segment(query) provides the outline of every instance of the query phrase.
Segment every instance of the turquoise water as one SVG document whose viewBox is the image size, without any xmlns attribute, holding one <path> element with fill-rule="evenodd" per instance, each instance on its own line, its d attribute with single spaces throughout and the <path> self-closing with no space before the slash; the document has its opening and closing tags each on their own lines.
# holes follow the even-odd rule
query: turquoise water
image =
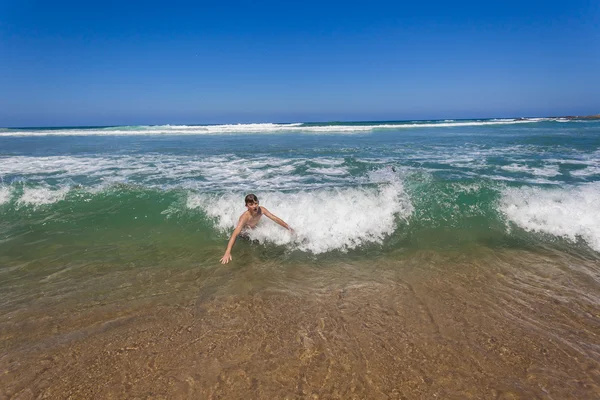
<svg viewBox="0 0 600 400">
<path fill-rule="evenodd" d="M 552 246 L 595 256 L 600 250 L 600 134 L 600 122 L 556 119 L 486 120 L 227 125 L 205 126 L 138 126 L 132 127 L 1 129 L 0 134 L 0 209 L 2 233 L 0 253 L 5 264 L 55 253 L 58 245 L 67 257 L 109 260 L 119 254 L 124 259 L 153 261 L 157 252 L 184 254 L 200 263 L 215 263 L 243 209 L 244 194 L 256 192 L 263 206 L 289 223 L 297 231 L 294 237 L 270 221 L 265 221 L 250 235 L 263 247 L 272 251 L 275 257 L 325 257 L 332 254 L 354 257 L 374 251 L 381 255 L 394 250 L 460 248 L 475 245 L 514 247 Z M 116 252 L 107 254 L 105 248 L 113 248 Z"/>
</svg>

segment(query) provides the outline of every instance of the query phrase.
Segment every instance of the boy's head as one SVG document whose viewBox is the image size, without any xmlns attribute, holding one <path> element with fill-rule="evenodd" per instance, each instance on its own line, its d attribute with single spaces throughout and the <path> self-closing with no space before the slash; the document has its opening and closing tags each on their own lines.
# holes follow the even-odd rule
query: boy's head
<svg viewBox="0 0 600 400">
<path fill-rule="evenodd" d="M 260 202 L 255 194 L 247 194 L 245 198 L 245 202 L 246 206 L 250 205 L 257 204 Z"/>
</svg>

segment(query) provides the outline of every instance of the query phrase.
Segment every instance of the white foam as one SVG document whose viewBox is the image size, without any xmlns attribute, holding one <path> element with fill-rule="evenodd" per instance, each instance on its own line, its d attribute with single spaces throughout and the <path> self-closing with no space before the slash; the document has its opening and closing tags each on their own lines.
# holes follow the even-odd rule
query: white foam
<svg viewBox="0 0 600 400">
<path fill-rule="evenodd" d="M 586 168 L 574 171 L 570 171 L 570 175 L 583 178 L 594 175 L 600 175 L 600 149 L 598 149 L 590 154 L 581 155 L 579 160 L 568 160 L 569 163 L 575 164 L 586 165 Z"/>
<path fill-rule="evenodd" d="M 596 175 L 600 175 L 600 165 L 596 166 L 589 166 L 584 169 L 572 171 L 570 171 L 570 175 L 577 177 L 586 177 Z"/>
<path fill-rule="evenodd" d="M 593 250 L 600 251 L 600 214 L 597 209 L 600 202 L 600 183 L 597 182 L 575 187 L 546 189 L 533 187 L 515 188 L 504 188 L 500 204 L 501 210 L 509 220 L 527 231 L 542 232 L 562 237 L 575 241 L 579 238 L 584 240 Z"/>
<path fill-rule="evenodd" d="M 338 166 L 343 164 L 345 160 L 336 158 L 337 159 L 335 159 L 321 158 L 317 159 L 310 160 L 320 165 L 329 166 Z"/>
<path fill-rule="evenodd" d="M 23 193 L 17 203 L 17 204 L 38 206 L 43 205 L 52 204 L 64 199 L 69 190 L 69 187 L 62 187 L 58 189 L 51 189 L 47 187 L 28 187 L 23 190 Z"/>
<path fill-rule="evenodd" d="M 528 147 L 517 146 L 489 149 L 474 147 L 459 147 L 450 151 L 446 148 L 399 150 L 391 157 L 362 157 L 351 160 L 336 157 L 290 158 L 263 156 L 240 157 L 232 154 L 208 156 L 156 154 L 132 155 L 66 156 L 36 157 L 16 156 L 0 158 L 0 176 L 9 176 L 11 181 L 20 180 L 43 185 L 50 179 L 54 182 L 81 184 L 87 188 L 117 183 L 141 184 L 148 187 L 158 187 L 162 189 L 173 189 L 182 188 L 201 191 L 276 191 L 303 190 L 336 186 L 350 186 L 365 182 L 364 175 L 355 177 L 352 165 L 355 161 L 373 166 L 395 165 L 407 162 L 438 163 L 432 171 L 445 170 L 449 167 L 460 168 L 462 175 L 490 168 L 488 157 L 502 157 L 507 154 L 527 156 Z M 540 168 L 528 167 L 516 158 L 514 163 L 503 169 L 530 173 L 535 176 L 518 178 L 499 174 L 491 179 L 498 179 L 543 183 L 554 183 L 545 178 L 559 175 L 559 160 Z M 572 174 L 586 175 L 595 172 L 591 169 Z M 591 165 L 592 161 L 581 161 L 582 165 Z"/>
<path fill-rule="evenodd" d="M 306 171 L 309 173 L 324 175 L 332 175 L 343 176 L 348 175 L 349 172 L 347 168 L 311 168 Z"/>
<path fill-rule="evenodd" d="M 340 178 L 346 178 L 345 183 L 350 184 L 355 180 L 344 165 L 345 161 L 331 158 L 289 158 L 263 157 L 242 158 L 232 155 L 223 155 L 206 157 L 194 156 L 179 156 L 150 154 L 141 156 L 120 155 L 114 156 L 81 157 L 65 156 L 41 157 L 10 157 L 0 158 L 0 176 L 16 176 L 33 183 L 44 183 L 49 178 L 62 181 L 70 180 L 88 186 L 104 186 L 108 183 L 137 183 L 152 187 L 171 188 L 182 187 L 201 190 L 221 190 L 225 189 L 246 190 L 279 190 L 300 189 L 310 187 L 325 187 L 340 183 Z M 303 170 L 301 176 L 293 173 L 299 168 Z M 309 167 L 315 164 L 319 167 Z"/>
<path fill-rule="evenodd" d="M 12 192 L 10 188 L 5 186 L 0 186 L 0 205 L 2 205 L 9 202 L 12 196 Z"/>
<path fill-rule="evenodd" d="M 552 177 L 560 175 L 559 169 L 559 165 L 546 165 L 542 167 L 531 167 L 526 165 L 514 163 L 512 164 L 504 166 L 500 168 L 507 171 L 516 172 L 522 172 L 537 176 Z"/>
<path fill-rule="evenodd" d="M 84 157 L 62 156 L 40 157 L 15 156 L 0 158 L 0 175 L 9 175 L 13 174 L 26 175 L 52 175 L 55 177 L 68 177 L 79 175 L 91 176 L 106 170 L 125 167 L 133 157 L 122 157 L 118 158 L 104 157 Z"/>
<path fill-rule="evenodd" d="M 323 189 L 293 193 L 273 192 L 259 193 L 261 205 L 287 222 L 296 231 L 293 235 L 265 217 L 256 229 L 249 231 L 249 237 L 262 243 L 269 242 L 317 254 L 335 250 L 346 251 L 368 243 L 380 243 L 397 228 L 396 221 L 398 217 L 406 219 L 413 213 L 413 207 L 400 181 L 396 180 L 369 187 Z M 210 217 L 214 218 L 217 229 L 230 235 L 236 225 L 239 217 L 245 210 L 242 194 L 208 195 L 190 193 L 186 206 L 191 209 L 201 209 Z"/>
<path fill-rule="evenodd" d="M 535 119 L 507 120 L 454 121 L 401 123 L 390 123 L 363 125 L 348 124 L 332 125 L 307 125 L 300 123 L 283 124 L 267 123 L 245 124 L 209 125 L 180 125 L 140 126 L 134 127 L 126 126 L 103 128 L 90 128 L 86 129 L 78 128 L 43 130 L 12 129 L 0 132 L 0 136 L 100 136 L 179 135 L 213 135 L 236 134 L 302 133 L 325 134 L 346 134 L 370 132 L 375 130 L 392 129 L 458 127 L 515 124 L 538 122 L 544 120 L 542 117 Z"/>
</svg>

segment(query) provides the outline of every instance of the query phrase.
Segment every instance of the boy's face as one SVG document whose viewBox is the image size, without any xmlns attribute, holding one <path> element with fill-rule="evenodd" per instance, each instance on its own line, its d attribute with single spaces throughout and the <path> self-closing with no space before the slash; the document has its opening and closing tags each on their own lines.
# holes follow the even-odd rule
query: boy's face
<svg viewBox="0 0 600 400">
<path fill-rule="evenodd" d="M 245 204 L 247 208 L 251 213 L 255 213 L 257 211 L 259 204 L 258 202 L 249 202 Z"/>
</svg>

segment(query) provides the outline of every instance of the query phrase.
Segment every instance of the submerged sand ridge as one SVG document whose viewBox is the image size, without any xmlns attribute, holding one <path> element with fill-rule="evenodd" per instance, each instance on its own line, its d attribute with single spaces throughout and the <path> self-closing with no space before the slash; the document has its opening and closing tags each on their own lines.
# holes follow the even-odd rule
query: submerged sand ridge
<svg viewBox="0 0 600 400">
<path fill-rule="evenodd" d="M 460 254 L 422 252 L 407 256 L 364 261 L 279 265 L 272 261 L 249 260 L 248 264 L 227 268 L 174 270 L 160 269 L 132 270 L 96 279 L 135 282 L 110 295 L 85 299 L 76 293 L 44 302 L 4 311 L 0 322 L 3 345 L 0 360 L 0 398 L 367 398 L 380 399 L 447 398 L 595 398 L 600 396 L 600 306 L 597 262 L 554 253 L 543 254 L 516 250 Z"/>
</svg>

